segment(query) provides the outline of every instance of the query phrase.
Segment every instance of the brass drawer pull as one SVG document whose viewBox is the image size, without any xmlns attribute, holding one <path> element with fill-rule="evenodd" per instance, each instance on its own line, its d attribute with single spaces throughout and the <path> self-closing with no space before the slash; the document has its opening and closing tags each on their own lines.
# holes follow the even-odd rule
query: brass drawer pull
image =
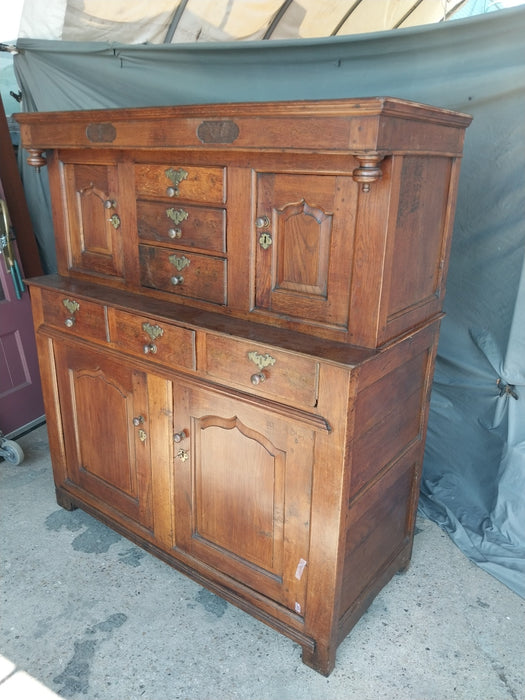
<svg viewBox="0 0 525 700">
<path fill-rule="evenodd" d="M 61 301 L 63 305 L 69 313 L 70 315 L 65 319 L 64 324 L 67 328 L 72 328 L 76 322 L 76 318 L 75 313 L 79 310 L 80 306 L 78 302 L 66 298 Z"/>
<path fill-rule="evenodd" d="M 171 283 L 175 286 L 180 285 L 183 283 L 184 279 L 184 277 L 180 275 L 179 276 L 175 276 L 171 277 Z"/>
<path fill-rule="evenodd" d="M 68 310 L 70 314 L 74 314 L 79 310 L 80 306 L 78 302 L 71 300 L 66 298 L 62 300 L 63 306 Z"/>
<path fill-rule="evenodd" d="M 247 353 L 248 359 L 256 365 L 261 371 L 265 368 L 274 365 L 276 361 L 272 356 L 267 353 L 263 354 L 259 353 L 256 351 L 251 351 Z"/>
<path fill-rule="evenodd" d="M 144 417 L 141 415 L 133 417 L 132 422 L 135 427 L 137 427 L 144 423 Z"/>
<path fill-rule="evenodd" d="M 153 325 L 148 322 L 143 322 L 142 327 L 143 331 L 148 335 L 152 342 L 143 346 L 144 354 L 157 354 L 157 346 L 154 342 L 157 338 L 162 337 L 164 333 L 164 329 L 157 324 Z"/>
<path fill-rule="evenodd" d="M 178 239 L 182 237 L 182 230 L 179 228 L 170 228 L 168 231 L 168 237 L 171 239 Z"/>
<path fill-rule="evenodd" d="M 170 263 L 180 272 L 185 268 L 189 266 L 191 261 L 184 255 L 180 256 L 173 254 L 168 257 Z"/>
<path fill-rule="evenodd" d="M 183 209 L 170 208 L 166 210 L 166 216 L 173 222 L 175 226 L 177 226 L 187 219 L 188 219 L 189 213 Z"/>
<path fill-rule="evenodd" d="M 164 334 L 164 329 L 157 324 L 153 325 L 148 322 L 144 322 L 142 325 L 143 330 L 150 338 L 153 341 L 160 337 Z"/>
<path fill-rule="evenodd" d="M 188 172 L 181 168 L 176 169 L 172 168 L 165 169 L 165 176 L 173 183 L 173 187 L 168 187 L 166 191 L 169 197 L 179 196 L 179 186 L 182 181 L 186 180 L 188 176 Z"/>
</svg>

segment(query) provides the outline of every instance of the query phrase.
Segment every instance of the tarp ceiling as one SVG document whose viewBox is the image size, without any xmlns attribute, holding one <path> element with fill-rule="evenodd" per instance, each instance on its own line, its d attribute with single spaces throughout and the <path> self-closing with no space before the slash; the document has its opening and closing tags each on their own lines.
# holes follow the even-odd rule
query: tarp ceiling
<svg viewBox="0 0 525 700">
<path fill-rule="evenodd" d="M 61 39 L 67 41 L 107 41 L 132 44 L 147 43 L 176 43 L 245 40 L 309 38 L 348 35 L 428 24 L 448 19 L 466 0 L 322 0 L 202 0 L 111 0 L 50 0 L 44 3 L 39 0 L 25 0 L 19 38 Z"/>
</svg>

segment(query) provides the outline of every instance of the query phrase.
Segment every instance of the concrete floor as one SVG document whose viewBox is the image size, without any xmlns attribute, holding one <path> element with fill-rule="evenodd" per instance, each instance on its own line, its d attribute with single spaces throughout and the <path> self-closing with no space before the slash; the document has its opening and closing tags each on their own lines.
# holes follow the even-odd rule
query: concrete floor
<svg viewBox="0 0 525 700">
<path fill-rule="evenodd" d="M 336 670 L 326 679 L 301 664 L 299 646 L 208 592 L 79 510 L 67 513 L 55 503 L 45 425 L 17 440 L 27 456 L 19 467 L 0 462 L 2 583 L 1 600 L 0 698 L 114 700 L 525 700 L 525 601 L 469 561 L 434 523 L 419 518 L 412 563 L 407 573 L 393 577 L 339 649 Z"/>
</svg>

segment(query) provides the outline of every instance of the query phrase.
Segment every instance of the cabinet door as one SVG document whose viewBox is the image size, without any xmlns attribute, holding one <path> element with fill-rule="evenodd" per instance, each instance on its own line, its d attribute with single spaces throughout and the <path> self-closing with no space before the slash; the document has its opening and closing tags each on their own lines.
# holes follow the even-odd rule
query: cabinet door
<svg viewBox="0 0 525 700">
<path fill-rule="evenodd" d="M 179 387 L 174 391 L 174 417 L 180 448 L 175 450 L 176 490 L 176 546 L 301 615 L 304 615 L 309 539 L 309 527 L 314 435 L 311 429 L 237 399 L 199 388 Z"/>
<path fill-rule="evenodd" d="M 116 164 L 64 163 L 63 172 L 67 211 L 69 244 L 69 267 L 91 274 L 105 275 L 119 278 L 123 278 L 123 252 L 121 227 L 123 214 L 119 194 L 119 178 Z"/>
<path fill-rule="evenodd" d="M 106 357 L 103 353 L 60 342 L 56 349 L 58 386 L 64 436 L 67 467 L 67 482 L 87 494 L 87 500 L 104 509 L 105 505 L 151 530 L 153 525 L 151 482 L 151 463 L 149 429 L 147 377 L 144 373 L 131 368 L 121 361 Z"/>
<path fill-rule="evenodd" d="M 322 323 L 329 326 L 346 328 L 348 324 L 351 259 L 355 219 L 356 187 L 350 178 L 341 176 L 278 174 L 265 173 L 257 175 L 256 232 L 256 307 L 275 313 Z"/>
</svg>

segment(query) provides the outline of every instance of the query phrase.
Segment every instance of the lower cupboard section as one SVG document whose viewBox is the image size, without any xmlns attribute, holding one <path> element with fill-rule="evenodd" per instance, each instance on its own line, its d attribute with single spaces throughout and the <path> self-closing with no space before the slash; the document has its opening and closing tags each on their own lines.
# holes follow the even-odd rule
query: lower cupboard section
<svg viewBox="0 0 525 700">
<path fill-rule="evenodd" d="M 409 563 L 436 333 L 434 324 L 357 367 L 319 363 L 319 413 L 189 375 L 91 342 L 58 334 L 54 329 L 37 333 L 43 373 L 57 500 L 64 508 L 80 507 L 177 569 L 302 645 L 304 662 L 326 676 L 333 670 L 337 646 L 392 575 Z M 392 433 L 385 430 L 401 390 L 405 408 Z"/>
</svg>

